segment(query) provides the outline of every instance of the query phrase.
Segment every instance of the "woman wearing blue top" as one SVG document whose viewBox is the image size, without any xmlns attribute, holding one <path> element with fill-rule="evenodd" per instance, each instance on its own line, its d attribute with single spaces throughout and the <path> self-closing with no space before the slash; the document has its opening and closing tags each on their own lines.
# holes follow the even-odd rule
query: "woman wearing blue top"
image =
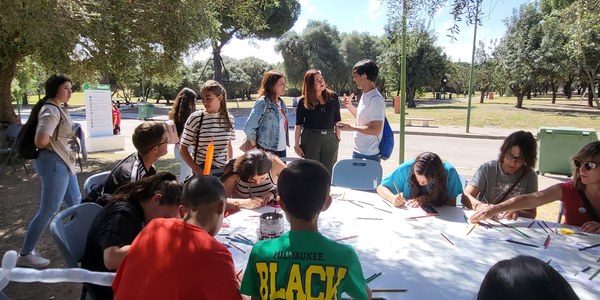
<svg viewBox="0 0 600 300">
<path fill-rule="evenodd" d="M 408 161 L 400 165 L 396 170 L 383 180 L 377 188 L 377 193 L 382 197 L 396 206 L 400 207 L 405 205 L 414 207 L 425 204 L 432 204 L 436 206 L 440 206 L 445 204 L 454 206 L 456 203 L 456 197 L 463 192 L 462 186 L 459 175 L 453 166 L 447 162 L 443 162 L 437 154 L 429 152 L 423 152 L 414 160 Z"/>
<path fill-rule="evenodd" d="M 261 86 L 258 92 L 259 99 L 256 102 L 249 115 L 244 127 L 244 131 L 253 148 L 258 148 L 275 154 L 280 157 L 286 157 L 286 149 L 289 145 L 288 124 L 288 119 L 286 113 L 286 106 L 281 97 L 285 92 L 286 78 L 280 73 L 272 70 L 266 72 L 262 79 Z"/>
</svg>

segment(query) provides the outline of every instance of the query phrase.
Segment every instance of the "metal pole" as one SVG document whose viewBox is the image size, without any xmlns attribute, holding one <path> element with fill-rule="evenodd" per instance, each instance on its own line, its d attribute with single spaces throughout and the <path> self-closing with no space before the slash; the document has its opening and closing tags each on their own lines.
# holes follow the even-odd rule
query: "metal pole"
<svg viewBox="0 0 600 300">
<path fill-rule="evenodd" d="M 407 25 L 408 3 L 409 0 L 403 0 L 402 30 L 402 52 L 401 71 L 400 88 L 401 92 L 400 101 L 399 105 L 400 105 L 399 145 L 399 162 L 401 165 L 404 161 L 405 153 L 405 119 L 406 97 L 406 85 L 407 73 L 406 69 L 407 51 Z"/>
<path fill-rule="evenodd" d="M 470 127 L 470 123 L 471 105 L 473 89 L 474 66 L 474 60 L 476 48 L 476 38 L 478 22 L 478 18 L 479 4 L 481 0 L 476 0 L 476 7 L 474 27 L 474 31 L 472 51 L 472 56 L 470 70 L 470 76 L 468 94 L 468 105 L 467 114 L 466 133 L 469 133 Z"/>
</svg>

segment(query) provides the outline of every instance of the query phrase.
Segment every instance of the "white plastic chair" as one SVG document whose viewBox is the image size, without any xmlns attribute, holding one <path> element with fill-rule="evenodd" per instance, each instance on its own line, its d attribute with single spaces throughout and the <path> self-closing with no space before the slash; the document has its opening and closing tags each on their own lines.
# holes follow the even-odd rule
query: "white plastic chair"
<svg viewBox="0 0 600 300">
<path fill-rule="evenodd" d="M 105 171 L 93 175 L 87 178 L 85 182 L 84 181 L 84 186 L 83 188 L 84 192 L 82 196 L 82 199 L 86 197 L 91 191 L 93 187 L 98 185 L 102 185 L 107 175 L 110 174 L 110 171 Z"/>
<path fill-rule="evenodd" d="M 383 170 L 379 162 L 373 160 L 361 159 L 345 159 L 339 161 L 334 165 L 332 175 L 332 185 L 336 186 L 345 187 L 358 190 L 372 191 L 376 189 L 379 184 L 381 183 Z"/>
</svg>

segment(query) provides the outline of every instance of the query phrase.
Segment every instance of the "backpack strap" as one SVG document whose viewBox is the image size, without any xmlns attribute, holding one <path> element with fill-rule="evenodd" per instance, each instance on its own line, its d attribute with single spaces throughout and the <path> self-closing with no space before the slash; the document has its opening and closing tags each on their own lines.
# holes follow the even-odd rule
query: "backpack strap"
<svg viewBox="0 0 600 300">
<path fill-rule="evenodd" d="M 204 116 L 204 112 L 202 112 L 201 115 L 198 127 L 196 133 L 195 139 L 194 156 L 194 163 L 195 163 L 197 155 L 199 140 L 200 133 L 203 120 Z"/>
</svg>

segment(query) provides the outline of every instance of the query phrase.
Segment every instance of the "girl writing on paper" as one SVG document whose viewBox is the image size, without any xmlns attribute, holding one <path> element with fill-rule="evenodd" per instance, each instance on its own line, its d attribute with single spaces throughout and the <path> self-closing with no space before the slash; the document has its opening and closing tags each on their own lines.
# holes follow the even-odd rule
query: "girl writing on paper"
<svg viewBox="0 0 600 300">
<path fill-rule="evenodd" d="M 225 188 L 226 195 L 228 198 L 228 209 L 235 209 L 242 208 L 253 209 L 266 205 L 267 203 L 276 201 L 276 183 L 279 175 L 286 166 L 284 162 L 275 155 L 258 149 L 252 149 L 236 159 L 230 161 L 227 165 L 221 178 Z M 233 203 L 233 207 L 229 204 Z"/>
<path fill-rule="evenodd" d="M 220 176 L 219 170 L 224 167 L 232 156 L 232 148 L 231 141 L 235 139 L 234 123 L 234 119 L 229 113 L 226 106 L 227 96 L 226 91 L 222 85 L 218 82 L 213 80 L 208 80 L 202 87 L 200 93 L 205 110 L 195 112 L 190 115 L 186 122 L 180 139 L 181 147 L 180 153 L 182 158 L 192 170 L 192 173 L 196 175 L 202 175 L 206 158 L 208 146 L 212 140 L 214 144 L 214 154 L 212 164 L 213 171 L 211 175 Z"/>
<path fill-rule="evenodd" d="M 435 206 L 448 205 L 456 205 L 456 197 L 463 192 L 461 181 L 456 169 L 450 164 L 442 161 L 437 154 L 429 152 L 423 152 L 413 160 L 410 160 L 402 164 L 391 174 L 382 180 L 381 184 L 377 188 L 377 193 L 382 197 L 396 206 L 399 207 L 406 205 L 410 207 L 415 207 L 426 204 L 431 204 Z"/>
<path fill-rule="evenodd" d="M 534 169 L 537 158 L 537 143 L 533 135 L 529 132 L 522 131 L 518 131 L 509 135 L 504 141 L 501 147 L 498 159 L 489 161 L 481 165 L 465 189 L 462 198 L 462 202 L 465 207 L 475 210 L 481 210 L 489 204 L 497 204 L 518 195 L 532 193 L 538 191 L 538 179 Z M 505 212 L 498 217 L 504 218 L 515 219 L 518 217 L 535 218 L 537 209 L 533 209 Z"/>
<path fill-rule="evenodd" d="M 196 93 L 192 90 L 188 88 L 183 88 L 176 97 L 172 108 L 168 115 L 169 120 L 173 121 L 176 128 L 177 137 L 181 137 L 184 129 L 184 125 L 192 113 L 196 111 L 195 101 L 197 97 Z M 179 178 L 181 182 L 192 173 L 192 169 L 190 167 L 182 158 L 180 153 L 181 147 L 179 140 L 174 146 L 174 153 L 175 157 L 180 163 L 180 171 Z M 188 146 L 187 152 L 191 151 Z"/>
<path fill-rule="evenodd" d="M 573 158 L 573 175 L 572 180 L 565 182 L 553 185 L 548 188 L 538 192 L 513 197 L 501 203 L 487 206 L 478 211 L 471 217 L 471 221 L 476 222 L 495 216 L 500 213 L 507 211 L 511 211 L 534 208 L 549 203 L 558 199 L 562 202 L 564 210 L 564 223 L 576 226 L 581 226 L 581 231 L 600 234 L 600 141 L 595 141 L 587 144 L 581 148 Z"/>
</svg>

